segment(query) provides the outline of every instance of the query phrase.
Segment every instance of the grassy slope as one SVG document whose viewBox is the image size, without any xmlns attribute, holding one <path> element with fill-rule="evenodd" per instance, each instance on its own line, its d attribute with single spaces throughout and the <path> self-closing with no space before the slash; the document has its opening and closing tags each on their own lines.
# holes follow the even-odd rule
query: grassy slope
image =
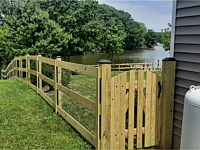
<svg viewBox="0 0 200 150">
<path fill-rule="evenodd" d="M 8 81 L 0 81 L 0 143 L 0 149 L 11 149 L 9 148 L 18 149 L 79 149 L 90 149 L 93 147 L 80 136 L 75 130 L 60 117 L 54 114 L 53 110 L 50 106 L 46 104 L 44 100 L 35 94 L 35 92 L 30 89 L 25 85 L 19 82 L 14 80 Z"/>
</svg>

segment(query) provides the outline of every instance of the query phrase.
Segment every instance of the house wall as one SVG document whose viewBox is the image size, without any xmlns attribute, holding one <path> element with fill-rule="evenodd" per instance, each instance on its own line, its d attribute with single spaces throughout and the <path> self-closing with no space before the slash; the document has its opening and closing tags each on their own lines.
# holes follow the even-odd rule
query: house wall
<svg viewBox="0 0 200 150">
<path fill-rule="evenodd" d="M 184 96 L 187 91 L 191 85 L 200 85 L 200 0 L 177 0 L 175 6 L 176 11 L 175 15 L 174 30 L 174 43 L 173 48 L 174 54 L 173 52 L 174 57 L 177 61 L 176 79 L 175 88 L 175 92 L 174 113 L 173 136 L 173 148 L 180 148 L 182 121 L 184 101 Z"/>
</svg>

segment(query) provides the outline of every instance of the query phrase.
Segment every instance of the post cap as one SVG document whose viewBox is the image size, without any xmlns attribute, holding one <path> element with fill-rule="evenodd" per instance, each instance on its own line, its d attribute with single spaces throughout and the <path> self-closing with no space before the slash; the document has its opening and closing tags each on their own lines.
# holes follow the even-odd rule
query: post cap
<svg viewBox="0 0 200 150">
<path fill-rule="evenodd" d="M 98 60 L 98 64 L 112 64 L 112 62 L 111 61 L 106 59 L 103 59 L 99 61 Z"/>
<path fill-rule="evenodd" d="M 57 56 L 56 59 L 56 60 L 61 61 L 61 59 L 62 61 L 61 56 Z"/>
<path fill-rule="evenodd" d="M 163 61 L 176 61 L 176 59 L 172 57 L 168 57 L 162 60 Z"/>
</svg>

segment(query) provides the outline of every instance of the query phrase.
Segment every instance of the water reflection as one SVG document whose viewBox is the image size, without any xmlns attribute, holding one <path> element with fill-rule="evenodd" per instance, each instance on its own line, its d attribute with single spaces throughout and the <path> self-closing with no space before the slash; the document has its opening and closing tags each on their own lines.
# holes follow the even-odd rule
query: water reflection
<svg viewBox="0 0 200 150">
<path fill-rule="evenodd" d="M 152 49 L 146 49 L 130 51 L 126 51 L 122 54 L 116 55 L 114 56 L 113 61 L 115 63 L 132 63 L 149 62 L 156 62 L 159 60 L 160 62 L 163 58 L 168 57 L 170 56 L 169 51 L 164 51 L 164 50 L 161 44 L 160 46 L 157 46 Z M 97 64 L 98 61 L 102 59 L 109 59 L 107 54 L 86 54 L 88 55 L 75 56 L 71 56 L 70 61 L 73 62 L 82 64 L 93 65 Z"/>
</svg>

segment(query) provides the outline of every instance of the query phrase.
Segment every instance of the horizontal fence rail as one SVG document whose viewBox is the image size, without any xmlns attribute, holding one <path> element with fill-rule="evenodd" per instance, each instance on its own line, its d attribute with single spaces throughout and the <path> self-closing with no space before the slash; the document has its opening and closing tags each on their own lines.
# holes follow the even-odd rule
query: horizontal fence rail
<svg viewBox="0 0 200 150">
<path fill-rule="evenodd" d="M 161 71 L 162 69 L 162 62 L 161 64 L 158 60 L 158 62 L 137 63 L 131 63 L 115 64 L 111 64 L 111 70 L 113 71 L 122 72 L 132 70 L 146 70 L 157 71 Z M 96 65 L 94 65 L 94 67 L 99 67 Z"/>
<path fill-rule="evenodd" d="M 77 64 L 69 62 L 61 61 L 60 57 L 56 59 L 45 58 L 40 55 L 36 56 L 31 56 L 27 55 L 13 59 L 5 70 L 1 70 L 1 75 L 2 79 L 6 79 L 15 78 L 27 85 L 38 93 L 50 106 L 70 124 L 97 149 L 129 149 L 151 147 L 158 146 L 161 148 L 170 148 L 172 138 L 173 102 L 173 96 L 176 62 L 172 60 L 162 62 L 162 67 L 160 63 L 115 64 L 107 64 L 102 62 L 95 66 Z M 72 72 L 86 75 L 96 79 L 96 100 L 94 101 L 87 97 L 62 84 L 62 70 L 68 70 Z M 89 131 L 86 127 L 68 113 L 63 106 L 63 96 L 68 96 L 75 102 L 94 113 L 96 121 L 94 132 Z M 43 82 L 48 83 L 54 90 L 54 99 L 43 91 Z M 49 77 L 43 73 L 43 63 L 52 66 L 52 74 L 54 74 L 54 78 Z M 114 76 L 111 71 L 123 72 Z M 32 84 L 31 80 L 34 76 L 36 80 L 36 84 Z"/>
<path fill-rule="evenodd" d="M 112 71 L 122 71 L 137 70 L 156 70 L 158 71 L 162 69 L 162 64 L 158 62 L 157 63 L 153 62 L 154 63 L 135 63 L 119 64 L 112 64 Z"/>
</svg>

